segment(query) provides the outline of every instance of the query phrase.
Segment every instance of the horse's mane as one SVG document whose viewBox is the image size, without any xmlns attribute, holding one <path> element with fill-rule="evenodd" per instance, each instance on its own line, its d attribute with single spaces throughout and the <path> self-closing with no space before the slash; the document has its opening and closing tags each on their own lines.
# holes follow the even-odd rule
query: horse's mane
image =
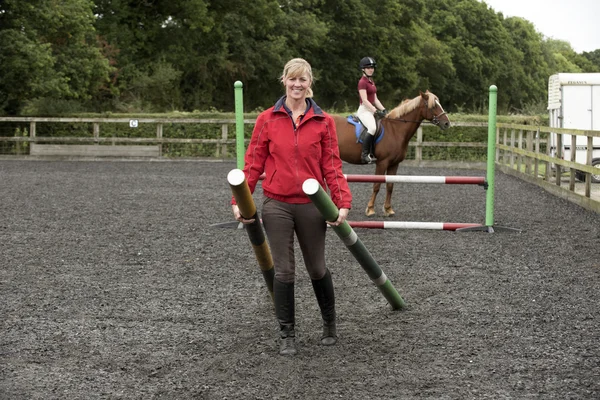
<svg viewBox="0 0 600 400">
<path fill-rule="evenodd" d="M 390 118 L 399 118 L 409 113 L 414 110 L 420 105 L 421 99 L 421 94 L 412 99 L 406 99 L 402 101 L 399 105 L 390 111 L 387 117 Z M 428 100 L 428 108 L 433 108 L 435 105 L 436 96 L 428 90 L 424 93 L 429 95 Z"/>
</svg>

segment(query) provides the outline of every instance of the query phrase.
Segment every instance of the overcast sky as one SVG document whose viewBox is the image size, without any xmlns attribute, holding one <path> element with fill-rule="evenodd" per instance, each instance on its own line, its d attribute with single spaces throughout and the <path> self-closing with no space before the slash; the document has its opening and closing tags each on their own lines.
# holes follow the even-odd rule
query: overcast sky
<svg viewBox="0 0 600 400">
<path fill-rule="evenodd" d="M 537 31 L 548 37 L 569 42 L 576 53 L 589 52 L 600 49 L 600 0 L 481 0 L 497 12 L 502 12 L 505 18 L 511 16 L 521 17 L 533 23 Z"/>
</svg>

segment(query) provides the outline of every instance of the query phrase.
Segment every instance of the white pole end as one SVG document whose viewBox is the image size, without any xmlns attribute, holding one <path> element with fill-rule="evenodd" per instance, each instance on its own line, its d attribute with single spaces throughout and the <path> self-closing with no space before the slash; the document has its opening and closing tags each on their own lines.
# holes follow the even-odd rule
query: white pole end
<svg viewBox="0 0 600 400">
<path fill-rule="evenodd" d="M 232 169 L 228 174 L 227 179 L 228 181 L 231 186 L 237 186 L 241 185 L 244 181 L 245 180 L 245 176 L 244 172 L 240 169 Z"/>
<path fill-rule="evenodd" d="M 304 192 L 308 195 L 313 195 L 317 193 L 320 187 L 320 185 L 316 179 L 312 178 L 305 180 L 302 186 Z"/>
</svg>

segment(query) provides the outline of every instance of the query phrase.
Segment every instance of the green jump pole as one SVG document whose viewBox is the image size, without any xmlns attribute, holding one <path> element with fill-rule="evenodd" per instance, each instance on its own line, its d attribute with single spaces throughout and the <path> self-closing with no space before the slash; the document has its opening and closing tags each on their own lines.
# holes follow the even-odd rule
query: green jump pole
<svg viewBox="0 0 600 400">
<path fill-rule="evenodd" d="M 520 229 L 501 226 L 494 226 L 494 214 L 495 166 L 496 142 L 496 125 L 497 103 L 497 93 L 498 89 L 495 85 L 491 85 L 489 89 L 489 106 L 488 129 L 487 163 L 486 188 L 486 213 L 485 226 L 461 228 L 456 230 L 461 232 L 476 231 L 484 231 L 489 233 L 493 233 L 498 231 L 509 232 L 520 232 Z"/>
<path fill-rule="evenodd" d="M 243 169 L 244 165 L 245 142 L 244 133 L 244 121 L 243 98 L 243 83 L 240 81 L 236 81 L 234 84 L 235 99 L 236 131 L 236 149 L 237 169 Z"/>
<path fill-rule="evenodd" d="M 332 226 L 335 232 L 358 261 L 369 277 L 375 284 L 394 309 L 402 309 L 405 305 L 404 301 L 380 267 L 363 244 L 349 224 L 345 221 L 344 223 L 338 226 Z M 307 179 L 303 184 L 303 190 L 319 210 L 326 220 L 331 222 L 337 220 L 339 211 L 333 202 L 320 185 L 316 179 Z"/>
<path fill-rule="evenodd" d="M 489 89 L 489 105 L 488 128 L 487 170 L 487 182 L 488 184 L 486 198 L 486 219 L 485 223 L 487 227 L 492 227 L 494 224 L 494 198 L 495 176 L 495 164 L 496 142 L 496 126 L 497 104 L 497 88 L 495 85 L 491 85 Z"/>
<path fill-rule="evenodd" d="M 254 251 L 255 255 L 271 296 L 273 299 L 274 264 L 271 254 L 257 211 L 256 207 L 249 189 L 244 173 L 241 169 L 235 169 L 230 171 L 227 178 L 233 194 L 242 216 L 246 219 L 254 219 L 255 221 L 250 224 L 244 224 Z"/>
</svg>

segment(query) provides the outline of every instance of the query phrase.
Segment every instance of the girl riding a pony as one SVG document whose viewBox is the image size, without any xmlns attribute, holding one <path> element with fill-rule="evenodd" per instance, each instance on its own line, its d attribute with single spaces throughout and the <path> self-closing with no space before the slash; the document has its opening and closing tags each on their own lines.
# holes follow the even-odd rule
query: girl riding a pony
<svg viewBox="0 0 600 400">
<path fill-rule="evenodd" d="M 370 57 L 365 57 L 360 61 L 359 66 L 362 71 L 362 75 L 358 83 L 358 89 L 360 100 L 360 104 L 356 114 L 366 129 L 366 134 L 360 134 L 363 141 L 362 148 L 361 160 L 363 164 L 369 164 L 377 160 L 372 151 L 373 140 L 376 129 L 376 125 L 375 116 L 382 118 L 388 113 L 377 97 L 377 89 L 373 77 L 376 66 L 376 61 Z"/>
</svg>

